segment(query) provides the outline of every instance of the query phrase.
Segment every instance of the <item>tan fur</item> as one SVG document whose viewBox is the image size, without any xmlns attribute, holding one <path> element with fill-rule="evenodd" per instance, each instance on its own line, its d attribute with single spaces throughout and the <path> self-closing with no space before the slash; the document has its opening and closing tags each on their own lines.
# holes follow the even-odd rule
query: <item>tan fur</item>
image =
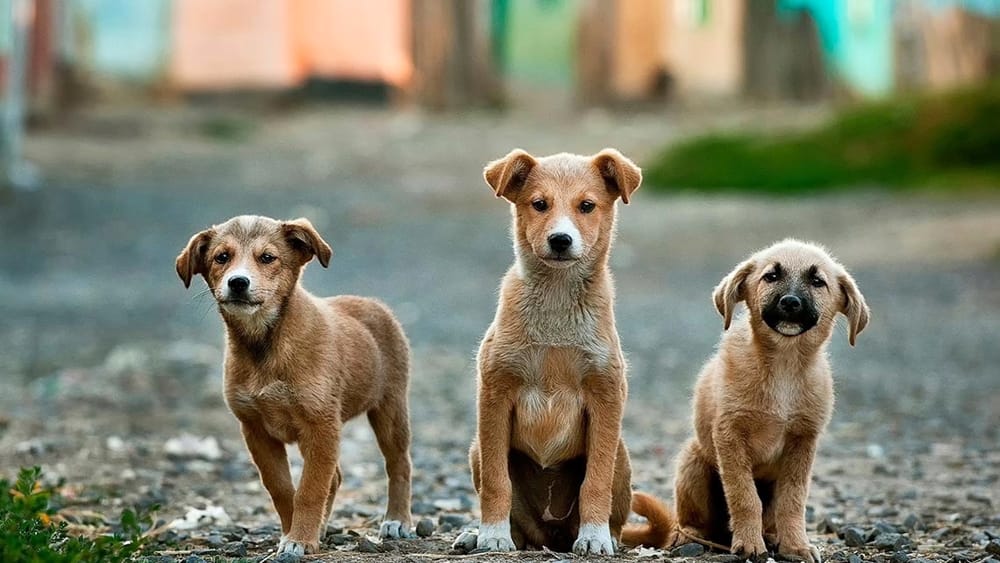
<svg viewBox="0 0 1000 563">
<path fill-rule="evenodd" d="M 633 163 L 612 148 L 590 157 L 562 154 L 537 159 L 519 149 L 485 167 L 484 177 L 496 194 L 512 203 L 515 263 L 503 278 L 496 316 L 483 339 L 478 356 L 478 431 L 470 453 L 473 480 L 483 507 L 479 546 L 493 550 L 540 547 L 586 554 L 613 550 L 610 536 L 603 542 L 590 532 L 608 529 L 615 542 L 628 512 L 630 477 L 628 454 L 621 436 L 621 422 L 627 391 L 624 360 L 618 341 L 613 310 L 614 291 L 607 261 L 614 233 L 617 198 L 626 201 L 641 181 L 641 172 Z M 566 222 L 580 240 L 577 259 L 557 261 L 550 254 L 548 236 Z M 532 205 L 541 199 L 548 207 L 541 212 Z M 594 203 L 593 211 L 583 212 L 583 202 Z"/>
<path fill-rule="evenodd" d="M 195 235 L 177 259 L 177 271 L 187 287 L 194 275 L 202 274 L 217 301 L 226 326 L 225 399 L 239 421 L 246 444 L 280 518 L 283 532 L 281 551 L 316 551 L 341 478 L 337 457 L 342 423 L 366 412 L 386 462 L 389 483 L 388 506 L 381 534 L 394 537 L 405 535 L 410 524 L 410 438 L 407 397 L 409 354 L 408 341 L 390 309 L 376 300 L 351 296 L 320 298 L 312 295 L 299 285 L 301 270 L 315 255 L 325 267 L 333 253 L 306 219 L 282 222 L 263 217 L 240 216 Z M 224 281 L 241 272 L 252 281 L 246 303 L 229 301 Z M 298 489 L 293 486 L 285 450 L 287 443 L 298 443 L 305 463 Z M 266 253 L 275 260 L 264 264 Z M 223 252 L 229 259 L 219 264 Z"/>
<path fill-rule="evenodd" d="M 630 526 L 622 538 L 626 543 L 675 544 L 694 539 L 729 544 L 733 553 L 748 557 L 766 552 L 765 539 L 777 546 L 778 553 L 819 562 L 819 554 L 806 537 L 804 513 L 817 441 L 831 417 L 834 401 L 832 376 L 825 349 L 839 312 L 847 317 L 850 344 L 869 322 L 869 309 L 848 272 L 818 246 L 788 239 L 758 253 L 736 267 L 718 286 L 712 296 L 727 328 L 716 355 L 704 366 L 694 390 L 694 435 L 678 457 L 675 486 L 676 526 L 669 510 L 645 510 L 652 527 Z M 813 303 L 819 317 L 814 327 L 796 336 L 787 336 L 770 327 L 764 320 L 764 310 L 776 297 L 796 290 Z M 739 302 L 746 301 L 747 312 L 733 320 L 734 309 Z M 764 276 L 781 271 L 781 279 L 768 281 Z M 815 288 L 810 280 L 816 276 L 825 284 Z"/>
</svg>

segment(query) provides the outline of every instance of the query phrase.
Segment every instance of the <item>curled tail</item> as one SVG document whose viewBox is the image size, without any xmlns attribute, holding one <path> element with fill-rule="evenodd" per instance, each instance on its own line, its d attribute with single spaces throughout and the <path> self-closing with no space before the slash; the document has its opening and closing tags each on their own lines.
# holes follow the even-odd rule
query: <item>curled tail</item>
<svg viewBox="0 0 1000 563">
<path fill-rule="evenodd" d="M 650 495 L 633 491 L 631 507 L 633 512 L 648 519 L 646 524 L 627 524 L 622 531 L 621 542 L 626 545 L 634 546 L 643 545 L 651 547 L 665 547 L 668 540 L 674 529 L 674 517 L 670 508 L 661 501 Z"/>
</svg>

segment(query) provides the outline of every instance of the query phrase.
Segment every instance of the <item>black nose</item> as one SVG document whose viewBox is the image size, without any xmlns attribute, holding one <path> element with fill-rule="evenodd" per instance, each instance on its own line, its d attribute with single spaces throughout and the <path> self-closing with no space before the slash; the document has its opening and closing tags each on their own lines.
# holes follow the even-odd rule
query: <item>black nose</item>
<svg viewBox="0 0 1000 563">
<path fill-rule="evenodd" d="M 779 301 L 779 307 L 782 311 L 789 312 L 799 312 L 802 308 L 802 301 L 797 297 L 793 295 L 784 295 Z"/>
<path fill-rule="evenodd" d="M 573 242 L 572 236 L 564 233 L 557 233 L 548 237 L 548 242 L 551 249 L 557 253 L 561 253 L 569 249 Z"/>
<path fill-rule="evenodd" d="M 244 292 L 248 289 L 250 285 L 250 281 L 247 277 L 243 276 L 235 276 L 229 279 L 228 284 L 229 288 L 234 292 L 240 293 Z"/>
</svg>

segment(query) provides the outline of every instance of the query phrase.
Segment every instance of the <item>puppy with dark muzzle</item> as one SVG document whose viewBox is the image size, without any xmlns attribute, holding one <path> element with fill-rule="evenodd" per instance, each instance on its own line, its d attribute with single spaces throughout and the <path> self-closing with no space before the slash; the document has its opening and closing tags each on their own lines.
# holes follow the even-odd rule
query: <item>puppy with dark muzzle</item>
<svg viewBox="0 0 1000 563">
<path fill-rule="evenodd" d="M 383 538 L 406 537 L 410 526 L 410 433 L 408 411 L 409 345 L 400 325 L 386 305 L 372 299 L 352 296 L 321 298 L 311 295 L 298 283 L 304 266 L 315 257 L 326 268 L 333 252 L 307 220 L 281 221 L 259 216 L 239 216 L 194 235 L 176 260 L 177 272 L 187 288 L 195 275 L 202 274 L 217 302 L 226 327 L 225 401 L 239 421 L 247 447 L 278 513 L 283 533 L 278 552 L 299 555 L 316 550 L 341 480 L 338 458 L 342 423 L 364 413 L 371 424 L 384 458 L 389 483 L 387 511 L 379 532 Z M 293 484 L 284 447 L 297 442 L 305 462 L 298 489 Z"/>
<path fill-rule="evenodd" d="M 688 441 L 678 459 L 675 481 L 676 518 L 660 501 L 638 492 L 633 497 L 633 510 L 647 517 L 649 524 L 626 527 L 623 533 L 624 544 L 661 546 L 689 541 L 730 545 L 733 553 L 746 557 L 767 553 L 766 541 L 776 546 L 779 554 L 818 563 L 821 557 L 805 535 L 805 506 L 817 441 L 831 417 L 834 397 L 832 377 L 826 349 L 838 312 L 847 316 L 850 345 L 869 322 L 869 310 L 851 275 L 820 246 L 787 239 L 751 256 L 723 279 L 712 294 L 726 330 L 716 355 L 705 365 L 697 381 L 694 398 L 694 437 Z M 747 312 L 732 321 L 737 303 L 746 302 Z"/>
</svg>

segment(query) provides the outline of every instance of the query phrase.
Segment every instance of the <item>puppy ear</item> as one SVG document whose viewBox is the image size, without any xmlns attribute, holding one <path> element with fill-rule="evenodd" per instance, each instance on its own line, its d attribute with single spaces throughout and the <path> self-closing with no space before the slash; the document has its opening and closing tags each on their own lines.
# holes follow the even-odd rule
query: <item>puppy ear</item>
<svg viewBox="0 0 1000 563">
<path fill-rule="evenodd" d="M 639 188 L 642 181 L 642 173 L 640 168 L 629 159 L 613 148 L 606 148 L 594 156 L 593 162 L 610 191 L 620 196 L 624 204 L 628 204 L 632 193 Z"/>
<path fill-rule="evenodd" d="M 718 284 L 713 293 L 713 300 L 718 311 L 724 318 L 724 331 L 730 327 L 733 313 L 737 304 L 746 299 L 744 283 L 756 264 L 751 260 L 747 260 L 739 265 Z"/>
<path fill-rule="evenodd" d="M 282 226 L 286 239 L 297 250 L 305 254 L 304 264 L 316 256 L 323 267 L 328 267 L 332 254 L 332 248 L 318 233 L 309 220 L 305 218 L 299 218 L 294 220 L 283 222 Z"/>
<path fill-rule="evenodd" d="M 488 163 L 484 170 L 484 179 L 493 189 L 497 197 L 506 197 L 509 201 L 513 193 L 523 186 L 530 172 L 538 162 L 530 154 L 521 149 L 515 149 L 502 158 Z"/>
<path fill-rule="evenodd" d="M 849 342 L 851 346 L 855 346 L 856 336 L 868 325 L 870 318 L 870 310 L 863 296 L 857 287 L 856 283 L 850 274 L 844 272 L 838 278 L 838 284 L 845 298 L 840 310 L 847 318 L 849 325 Z"/>
<path fill-rule="evenodd" d="M 189 288 L 192 278 L 198 274 L 204 274 L 207 272 L 206 263 L 206 254 L 208 246 L 215 234 L 214 229 L 209 229 L 194 235 L 190 240 L 188 244 L 176 259 L 175 265 L 177 273 L 183 282 L 186 288 Z"/>
</svg>

